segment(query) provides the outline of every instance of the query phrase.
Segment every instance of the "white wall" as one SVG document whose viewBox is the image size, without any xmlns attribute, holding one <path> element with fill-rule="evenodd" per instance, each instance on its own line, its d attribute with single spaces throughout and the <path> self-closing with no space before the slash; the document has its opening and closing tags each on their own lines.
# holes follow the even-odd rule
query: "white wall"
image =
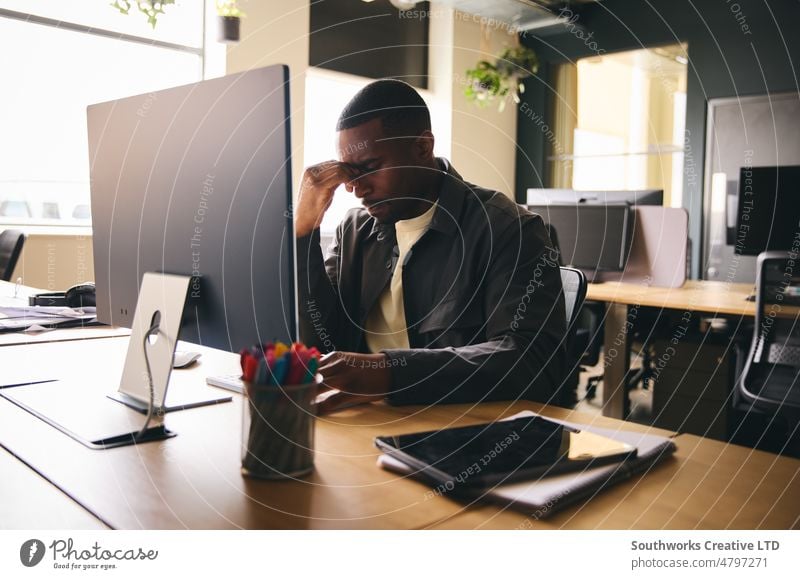
<svg viewBox="0 0 800 579">
<path fill-rule="evenodd" d="M 451 144 L 451 162 L 466 180 L 478 185 L 500 191 L 514 198 L 517 110 L 512 100 L 508 100 L 504 111 L 499 113 L 496 101 L 481 109 L 464 97 L 467 69 L 474 68 L 479 60 L 494 61 L 506 47 L 513 45 L 514 38 L 501 28 L 496 28 L 481 42 L 481 26 L 472 16 L 442 8 L 433 3 L 431 13 L 431 59 L 430 63 L 431 85 L 436 94 L 448 98 L 452 111 Z M 439 38 L 445 41 L 438 44 Z"/>
<path fill-rule="evenodd" d="M 227 55 L 227 74 L 275 64 L 285 64 L 289 66 L 290 74 L 292 160 L 292 175 L 296 193 L 302 171 L 304 122 L 305 76 L 309 59 L 310 2 L 306 0 L 283 0 L 279 2 L 260 0 L 240 0 L 240 6 L 246 15 L 241 24 L 241 42 L 228 46 Z"/>
</svg>

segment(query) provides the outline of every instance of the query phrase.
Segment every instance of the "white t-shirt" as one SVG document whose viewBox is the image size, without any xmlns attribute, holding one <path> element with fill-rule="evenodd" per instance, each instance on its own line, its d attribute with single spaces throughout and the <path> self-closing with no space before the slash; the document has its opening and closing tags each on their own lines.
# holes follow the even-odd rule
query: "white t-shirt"
<svg viewBox="0 0 800 579">
<path fill-rule="evenodd" d="M 410 250 L 423 234 L 432 220 L 437 205 L 435 202 L 425 213 L 410 219 L 395 222 L 396 237 L 399 254 L 391 280 L 368 316 L 365 325 L 367 346 L 372 353 L 387 349 L 406 349 L 410 348 L 404 308 L 402 280 L 403 265 Z"/>
</svg>

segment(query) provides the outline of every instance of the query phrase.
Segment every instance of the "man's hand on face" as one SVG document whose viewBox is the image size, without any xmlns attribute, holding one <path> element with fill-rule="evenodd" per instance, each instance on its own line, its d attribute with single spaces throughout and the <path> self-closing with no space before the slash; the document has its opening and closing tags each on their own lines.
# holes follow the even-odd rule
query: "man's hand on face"
<svg viewBox="0 0 800 579">
<path fill-rule="evenodd" d="M 329 390 L 319 396 L 317 400 L 319 415 L 334 412 L 342 408 L 381 400 L 389 393 L 391 385 L 391 370 L 388 363 L 388 358 L 384 353 L 366 354 L 347 352 L 331 352 L 321 358 L 319 370 L 323 377 L 323 387 Z"/>
<path fill-rule="evenodd" d="M 294 213 L 296 237 L 303 237 L 310 234 L 315 228 L 319 226 L 325 213 L 331 204 L 335 190 L 340 184 L 345 184 L 348 191 L 352 192 L 353 188 L 351 181 L 358 176 L 358 171 L 349 165 L 335 161 L 327 161 L 309 167 L 305 170 L 298 198 L 297 206 Z"/>
</svg>

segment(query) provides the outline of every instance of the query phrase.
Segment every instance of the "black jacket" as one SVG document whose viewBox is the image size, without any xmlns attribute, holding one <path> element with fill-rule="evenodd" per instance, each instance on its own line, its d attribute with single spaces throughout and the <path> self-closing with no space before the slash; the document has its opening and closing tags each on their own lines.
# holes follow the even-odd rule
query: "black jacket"
<svg viewBox="0 0 800 579">
<path fill-rule="evenodd" d="M 516 204 L 503 194 L 466 183 L 446 161 L 439 160 L 445 171 L 437 207 L 428 229 L 409 252 L 403 267 L 404 303 L 410 350 L 386 350 L 394 384 L 387 400 L 394 404 L 452 403 L 523 398 L 558 403 L 555 396 L 565 377 L 565 310 L 556 250 L 552 248 L 541 218 Z M 323 351 L 367 352 L 364 331 L 367 316 L 390 280 L 398 255 L 393 224 L 381 225 L 362 208 L 351 209 L 340 224 L 326 260 L 322 256 L 319 230 L 297 240 L 299 311 L 301 339 Z"/>
</svg>

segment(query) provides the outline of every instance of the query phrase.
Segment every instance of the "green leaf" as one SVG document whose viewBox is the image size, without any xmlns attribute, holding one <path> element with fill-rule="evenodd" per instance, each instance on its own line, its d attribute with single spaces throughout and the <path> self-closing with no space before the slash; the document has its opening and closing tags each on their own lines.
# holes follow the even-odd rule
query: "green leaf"
<svg viewBox="0 0 800 579">
<path fill-rule="evenodd" d="M 526 90 L 521 80 L 538 72 L 538 57 L 532 49 L 522 46 L 506 48 L 494 63 L 484 60 L 478 62 L 475 67 L 466 71 L 467 85 L 464 92 L 466 97 L 479 106 L 484 106 L 494 99 L 510 95 L 517 104 L 521 102 L 520 95 Z M 498 110 L 503 111 L 506 105 L 504 97 L 498 105 Z"/>
</svg>

